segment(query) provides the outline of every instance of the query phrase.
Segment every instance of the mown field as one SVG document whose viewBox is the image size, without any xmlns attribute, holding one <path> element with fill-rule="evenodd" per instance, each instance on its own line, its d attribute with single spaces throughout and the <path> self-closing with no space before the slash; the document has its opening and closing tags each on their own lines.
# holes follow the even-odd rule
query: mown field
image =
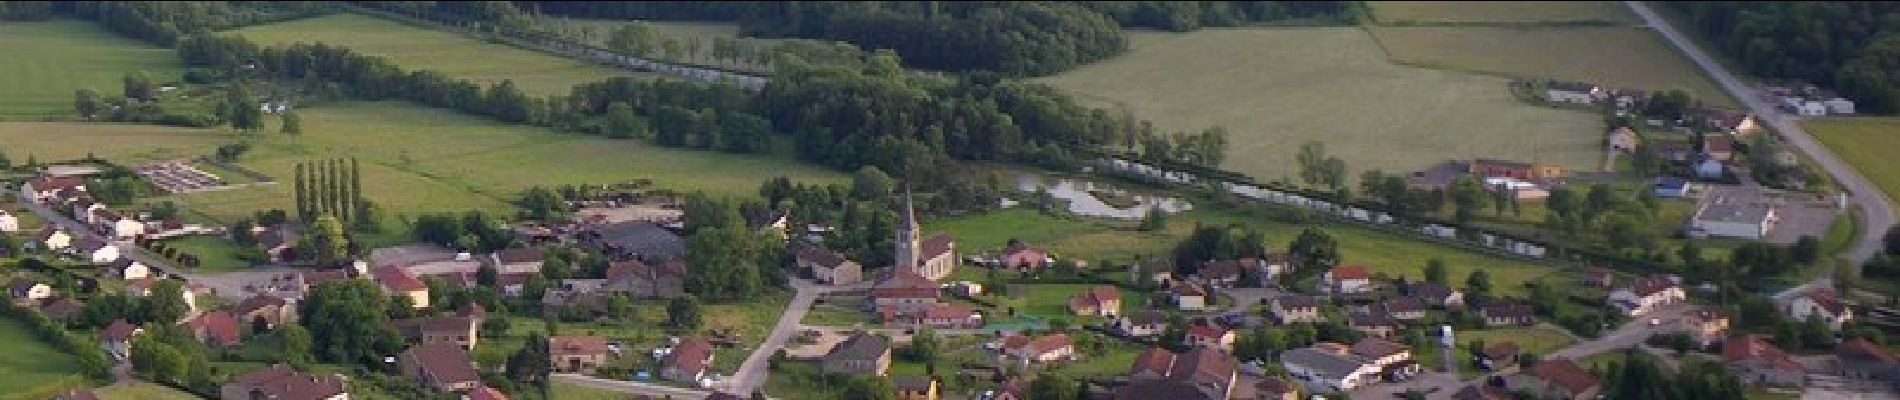
<svg viewBox="0 0 1900 400">
<path fill-rule="evenodd" d="M 529 95 L 539 96 L 569 93 L 572 87 L 581 83 L 598 81 L 615 76 L 635 76 L 633 72 L 489 42 L 455 33 L 420 27 L 358 14 L 341 13 L 322 17 L 248 27 L 228 32 L 248 38 L 261 44 L 288 43 L 323 43 L 350 48 L 364 53 L 385 57 L 408 70 L 436 70 L 453 77 L 470 79 L 484 85 L 509 79 Z"/>
<path fill-rule="evenodd" d="M 170 49 L 151 46 L 113 34 L 89 22 L 66 20 L 39 22 L 0 22 L 0 49 L 7 50 L 7 55 L 0 58 L 0 119 L 17 120 L 36 120 L 48 115 L 71 116 L 75 90 L 92 88 L 106 95 L 118 94 L 124 85 L 122 79 L 127 72 L 145 70 L 158 82 L 177 80 L 184 66 Z M 0 140 L 11 145 L 12 140 Z"/>
<path fill-rule="evenodd" d="M 76 361 L 68 354 L 59 351 L 40 339 L 23 323 L 11 318 L 0 318 L 0 343 L 5 343 L 7 351 L 0 353 L 0 378 L 0 399 L 37 400 L 56 395 L 58 391 L 85 384 Z"/>
<path fill-rule="evenodd" d="M 1097 106 L 1128 108 L 1165 131 L 1198 131 L 1215 125 L 1228 128 L 1230 144 L 1225 168 L 1268 180 L 1297 177 L 1295 156 L 1302 141 L 1320 141 L 1348 163 L 1354 177 L 1362 170 L 1411 171 L 1451 158 L 1490 157 L 1558 163 L 1574 169 L 1594 169 L 1600 161 L 1600 120 L 1588 113 L 1531 106 L 1512 97 L 1504 78 L 1392 64 L 1370 35 L 1358 28 L 1296 28 L 1288 29 L 1209 29 L 1187 34 L 1144 32 L 1130 33 L 1131 52 L 1042 80 Z"/>
<path fill-rule="evenodd" d="M 1893 157 L 1894 149 L 1900 149 L 1900 118 L 1876 117 L 1856 117 L 1807 120 L 1802 123 L 1803 128 L 1882 190 L 1890 198 L 1900 197 L 1900 159 Z"/>
<path fill-rule="evenodd" d="M 705 191 L 718 195 L 754 196 L 760 183 L 774 176 L 787 176 L 800 181 L 825 183 L 844 182 L 844 174 L 806 164 L 800 164 L 783 155 L 763 156 L 656 147 L 641 141 L 558 134 L 541 128 L 505 125 L 482 118 L 400 102 L 335 103 L 301 110 L 305 134 L 293 136 L 272 133 L 261 136 L 239 164 L 282 180 L 282 184 L 169 197 L 215 219 L 232 219 L 270 208 L 294 209 L 292 177 L 297 163 L 337 157 L 355 157 L 361 162 L 364 192 L 384 210 L 383 218 L 391 220 L 402 215 L 474 209 L 507 214 L 513 209 L 509 202 L 522 190 L 538 185 L 607 184 L 650 178 L 657 187 L 682 191 Z"/>
<path fill-rule="evenodd" d="M 1607 1 L 1554 1 L 1532 2 L 1454 1 L 1368 1 L 1374 18 L 1381 23 L 1447 23 L 1468 24 L 1491 23 L 1582 22 L 1631 22 L 1636 19 L 1618 3 Z"/>
<path fill-rule="evenodd" d="M 1686 58 L 1669 46 L 1653 31 L 1646 28 L 1626 26 L 1604 27 L 1403 27 L 1382 26 L 1367 28 L 1395 62 L 1426 67 L 1487 73 L 1529 79 L 1552 79 L 1588 81 L 1611 87 L 1647 90 L 1685 89 L 1706 103 L 1737 108 L 1737 103 L 1705 76 Z"/>
<path fill-rule="evenodd" d="M 30 156 L 43 162 L 84 158 L 88 154 L 129 165 L 166 159 L 195 157 L 211 154 L 215 148 L 236 138 L 236 134 L 216 130 L 198 129 L 130 124 L 60 122 L 0 122 L 0 150 L 17 164 L 25 163 Z"/>
</svg>

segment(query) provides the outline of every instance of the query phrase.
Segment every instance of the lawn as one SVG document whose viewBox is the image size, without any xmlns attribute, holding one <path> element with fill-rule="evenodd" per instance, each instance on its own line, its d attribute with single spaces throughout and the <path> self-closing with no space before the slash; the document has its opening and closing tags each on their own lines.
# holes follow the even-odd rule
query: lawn
<svg viewBox="0 0 1900 400">
<path fill-rule="evenodd" d="M 1890 198 L 1900 197 L 1900 158 L 1893 157 L 1893 149 L 1900 148 L 1900 118 L 1878 117 L 1833 118 L 1808 120 L 1803 122 L 1803 128 L 1874 184 Z"/>
<path fill-rule="evenodd" d="M 768 374 L 762 391 L 776 398 L 787 399 L 826 399 L 843 398 L 842 387 L 823 384 L 819 365 L 815 362 L 805 362 L 793 361 L 780 363 L 780 367 Z"/>
<path fill-rule="evenodd" d="M 0 343 L 6 343 L 8 351 L 0 354 L 0 371 L 5 371 L 0 377 L 0 399 L 44 399 L 68 388 L 85 385 L 78 366 L 72 356 L 57 350 L 38 338 L 25 324 L 12 318 L 0 318 Z"/>
<path fill-rule="evenodd" d="M 1368 28 L 1393 61 L 1417 66 L 1494 74 L 1527 79 L 1550 79 L 1587 81 L 1610 87 L 1648 90 L 1685 89 L 1701 101 L 1727 107 L 1737 107 L 1737 103 L 1705 76 L 1690 61 L 1664 42 L 1656 32 L 1643 27 L 1617 26 L 1613 27 L 1374 27 Z"/>
<path fill-rule="evenodd" d="M 285 182 L 293 179 L 296 163 L 351 156 L 360 160 L 365 194 L 380 207 L 387 228 L 400 229 L 392 221 L 415 214 L 475 209 L 511 216 L 514 208 L 508 203 L 521 191 L 533 186 L 618 183 L 650 178 L 658 188 L 686 191 L 702 190 L 716 195 L 755 196 L 759 183 L 779 175 L 810 183 L 843 183 L 844 174 L 791 160 L 790 155 L 746 155 L 657 147 L 641 141 L 559 134 L 542 128 L 501 124 L 488 119 L 400 102 L 347 102 L 302 109 L 304 135 L 263 135 L 238 164 Z M 288 183 L 164 197 L 191 210 L 225 222 L 268 208 L 294 209 L 293 186 Z"/>
<path fill-rule="evenodd" d="M 1562 332 L 1540 327 L 1512 328 L 1460 331 L 1455 333 L 1459 343 L 1459 355 L 1470 354 L 1469 349 L 1474 341 L 1482 340 L 1486 345 L 1509 341 L 1519 346 L 1520 351 L 1526 354 L 1545 355 L 1570 345 L 1576 340 Z"/>
<path fill-rule="evenodd" d="M 229 32 L 265 45 L 297 42 L 320 43 L 345 47 L 367 54 L 381 56 L 408 70 L 436 70 L 453 77 L 469 79 L 484 85 L 509 79 L 531 96 L 566 95 L 577 84 L 597 81 L 616 76 L 636 76 L 635 72 L 609 67 L 486 41 L 451 32 L 420 27 L 353 13 L 340 13 L 321 17 L 247 27 Z"/>
<path fill-rule="evenodd" d="M 128 166 L 166 159 L 195 157 L 209 154 L 218 146 L 236 139 L 238 135 L 218 130 L 198 129 L 127 124 L 49 122 L 0 122 L 0 144 L 4 144 L 3 152 L 16 164 L 24 164 L 30 157 L 43 162 L 79 159 L 90 154 Z"/>
<path fill-rule="evenodd" d="M 550 399 L 569 400 L 623 400 L 628 398 L 632 395 L 624 393 L 593 388 L 556 381 L 550 387 Z"/>
<path fill-rule="evenodd" d="M 1082 359 L 1064 364 L 1058 369 L 1071 376 L 1078 378 L 1111 378 L 1126 375 L 1134 361 L 1146 348 L 1130 344 L 1106 337 L 1097 337 L 1107 343 L 1107 353 L 1099 357 L 1093 357 L 1084 355 Z"/>
<path fill-rule="evenodd" d="M 111 33 L 90 22 L 67 20 L 0 23 L 0 49 L 7 49 L 9 56 L 0 58 L 0 102 L 0 119 L 23 120 L 55 115 L 62 116 L 71 115 L 75 90 L 92 88 L 107 96 L 120 94 L 125 73 L 141 70 L 147 71 L 156 82 L 168 82 L 178 79 L 184 66 L 169 48 L 151 46 Z M 0 139 L 4 144 L 16 141 Z"/>
<path fill-rule="evenodd" d="M 235 243 L 221 237 L 196 235 L 177 239 L 162 241 L 165 245 L 176 249 L 183 254 L 191 254 L 200 258 L 201 265 L 193 272 L 204 273 L 225 272 L 246 268 L 250 265 L 237 257 L 244 249 Z"/>
<path fill-rule="evenodd" d="M 1492 2 L 1488 1 L 1368 1 L 1373 16 L 1382 23 L 1455 23 L 1459 24 L 1500 23 L 1575 22 L 1626 23 L 1635 21 L 1634 16 L 1618 3 L 1607 1 Z"/>
<path fill-rule="evenodd" d="M 1161 132 L 1198 131 L 1216 126 L 1227 127 L 1229 144 L 1224 168 L 1266 180 L 1293 179 L 1298 168 L 1293 159 L 1301 142 L 1318 141 L 1349 164 L 1351 177 L 1371 168 L 1396 173 L 1420 169 L 1453 158 L 1484 157 L 1555 163 L 1574 169 L 1595 169 L 1600 161 L 1601 120 L 1591 114 L 1529 105 L 1513 97 L 1505 78 L 1393 64 L 1363 28 L 1204 29 L 1193 33 L 1131 32 L 1129 53 L 1041 80 L 1079 97 L 1087 105 L 1131 109 L 1138 117 L 1152 120 Z"/>
<path fill-rule="evenodd" d="M 114 385 L 97 389 L 96 392 L 101 400 L 189 400 L 201 399 L 201 397 L 170 387 L 141 381 L 129 384 Z"/>
</svg>

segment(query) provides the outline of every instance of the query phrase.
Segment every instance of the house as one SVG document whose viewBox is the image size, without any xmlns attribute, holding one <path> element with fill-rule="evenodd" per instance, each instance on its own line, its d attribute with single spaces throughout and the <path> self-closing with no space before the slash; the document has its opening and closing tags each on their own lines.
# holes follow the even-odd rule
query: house
<svg viewBox="0 0 1900 400">
<path fill-rule="evenodd" d="M 1810 100 L 1801 102 L 1795 109 L 1797 115 L 1808 117 L 1827 116 L 1828 110 L 1824 103 Z"/>
<path fill-rule="evenodd" d="M 1414 282 L 1407 285 L 1406 296 L 1422 300 L 1425 304 L 1435 307 L 1463 307 L 1463 293 L 1446 285 L 1429 282 Z"/>
<path fill-rule="evenodd" d="M 1788 307 L 1788 312 L 1791 318 L 1797 321 L 1804 321 L 1811 316 L 1819 318 L 1833 329 L 1839 330 L 1843 324 L 1854 319 L 1853 310 L 1846 305 L 1833 290 L 1824 288 L 1810 291 L 1791 301 Z"/>
<path fill-rule="evenodd" d="M 1561 178 L 1566 175 L 1562 165 L 1542 163 L 1528 163 L 1504 160 L 1479 158 L 1475 158 L 1469 163 L 1470 173 L 1481 178 L 1508 178 L 1520 181 L 1538 181 Z"/>
<path fill-rule="evenodd" d="M 56 200 L 62 200 L 69 198 L 60 196 L 62 192 L 82 194 L 87 191 L 84 178 L 68 176 L 63 177 L 45 176 L 26 181 L 23 187 L 31 196 L 31 201 L 43 204 Z"/>
<path fill-rule="evenodd" d="M 1506 377 L 1506 386 L 1512 390 L 1526 392 L 1543 399 L 1569 399 L 1578 400 L 1595 399 L 1601 388 L 1597 378 L 1568 359 L 1557 358 L 1543 361 L 1533 366 L 1527 371 Z"/>
<path fill-rule="evenodd" d="M 1072 340 L 1068 335 L 1059 333 L 1032 338 L 1018 334 L 1014 334 L 1002 338 L 1000 348 L 1005 356 L 1019 360 L 1025 365 L 1032 363 L 1047 363 L 1075 358 L 1075 351 Z"/>
<path fill-rule="evenodd" d="M 1605 92 L 1596 85 L 1582 82 L 1550 81 L 1545 86 L 1545 100 L 1552 103 L 1593 104 Z"/>
<path fill-rule="evenodd" d="M 1350 329 L 1357 331 L 1369 337 L 1378 338 L 1389 338 L 1395 333 L 1397 326 L 1390 316 L 1376 310 L 1372 312 L 1358 312 L 1349 314 L 1348 319 Z"/>
<path fill-rule="evenodd" d="M 426 387 L 445 392 L 459 392 L 473 390 L 482 386 L 481 379 L 467 351 L 462 347 L 446 343 L 412 345 L 398 356 L 400 368 L 404 375 L 421 383 Z"/>
<path fill-rule="evenodd" d="M 1689 190 L 1689 183 L 1682 179 L 1671 177 L 1659 178 L 1652 188 L 1652 191 L 1656 197 L 1663 198 L 1676 198 L 1687 197 Z"/>
<path fill-rule="evenodd" d="M 128 323 L 121 319 L 113 322 L 100 331 L 101 344 L 114 359 L 120 361 L 127 360 L 130 354 L 131 341 L 133 337 L 143 333 L 143 329 Z"/>
<path fill-rule="evenodd" d="M 214 311 L 201 314 L 187 321 L 186 326 L 197 340 L 210 346 L 227 348 L 239 345 L 241 341 L 240 329 L 237 321 L 230 312 L 223 311 Z"/>
<path fill-rule="evenodd" d="M 1612 305 L 1620 310 L 1627 316 L 1638 316 L 1645 315 L 1661 306 L 1683 302 L 1686 298 L 1686 294 L 1680 286 L 1671 278 L 1667 276 L 1656 275 L 1637 279 L 1628 286 L 1619 288 L 1609 293 L 1608 298 Z"/>
<path fill-rule="evenodd" d="M 250 400 L 263 399 L 286 400 L 350 400 L 347 378 L 337 374 L 313 374 L 300 372 L 285 364 L 274 364 L 267 367 L 236 376 L 220 388 L 219 400 Z"/>
<path fill-rule="evenodd" d="M 759 232 L 770 231 L 778 232 L 781 235 L 785 235 L 790 224 L 789 213 L 778 210 L 767 209 L 762 211 L 752 212 L 745 212 L 742 216 L 745 220 L 749 228 Z"/>
<path fill-rule="evenodd" d="M 1238 362 L 1234 357 L 1218 350 L 1204 347 L 1196 347 L 1177 354 L 1158 347 L 1151 347 L 1136 358 L 1128 375 L 1129 384 L 1116 390 L 1114 399 L 1174 399 L 1178 400 L 1205 399 L 1224 400 L 1234 397 L 1238 384 Z"/>
<path fill-rule="evenodd" d="M 1711 108 L 1694 111 L 1705 124 L 1709 128 L 1731 135 L 1742 135 L 1752 133 L 1761 128 L 1754 115 L 1736 110 Z"/>
<path fill-rule="evenodd" d="M 984 327 L 983 315 L 965 306 L 954 304 L 932 304 L 919 311 L 910 311 L 886 310 L 880 313 L 883 323 L 888 327 L 916 328 L 926 326 L 938 329 L 978 329 Z"/>
<path fill-rule="evenodd" d="M 1123 316 L 1115 320 L 1115 327 L 1118 332 L 1131 337 L 1151 337 L 1161 335 L 1165 330 L 1168 322 L 1166 317 L 1163 313 L 1153 310 L 1145 310 L 1129 315 Z"/>
<path fill-rule="evenodd" d="M 99 211 L 103 216 L 98 224 L 102 233 L 111 235 L 114 240 L 129 240 L 140 236 L 145 230 L 145 223 L 124 215 L 110 212 L 103 209 Z"/>
<path fill-rule="evenodd" d="M 1305 296 L 1290 295 L 1276 298 L 1269 303 L 1269 312 L 1283 324 L 1298 323 L 1304 322 L 1309 323 L 1316 323 L 1323 322 L 1324 318 L 1321 314 L 1318 300 L 1314 298 Z"/>
<path fill-rule="evenodd" d="M 1727 336 L 1729 331 L 1730 319 L 1722 309 L 1714 307 L 1701 307 L 1690 313 L 1684 320 L 1685 327 L 1691 337 L 1701 347 L 1707 347 Z"/>
<path fill-rule="evenodd" d="M 1634 131 L 1627 127 L 1620 127 L 1608 133 L 1607 142 L 1609 151 L 1620 152 L 1626 154 L 1634 154 L 1640 143 L 1640 138 Z"/>
<path fill-rule="evenodd" d="M 1204 263 L 1196 273 L 1197 277 L 1207 284 L 1216 287 L 1234 287 L 1250 271 L 1257 273 L 1266 270 L 1265 262 L 1255 258 L 1245 258 L 1236 260 L 1217 260 Z"/>
<path fill-rule="evenodd" d="M 1367 338 L 1351 345 L 1350 350 L 1352 355 L 1370 361 L 1378 366 L 1385 367 L 1403 364 L 1413 359 L 1409 347 L 1398 343 L 1376 338 Z"/>
<path fill-rule="evenodd" d="M 1297 400 L 1299 397 L 1299 391 L 1292 383 L 1278 377 L 1264 377 L 1259 380 L 1255 387 L 1255 391 L 1259 399 L 1264 400 Z"/>
<path fill-rule="evenodd" d="M 684 282 L 687 265 L 682 259 L 668 259 L 649 263 L 638 260 L 629 260 L 613 262 L 605 273 L 605 282 L 599 291 L 607 293 L 621 293 L 637 298 L 677 298 L 685 295 Z"/>
<path fill-rule="evenodd" d="M 108 266 L 108 270 L 111 276 L 123 280 L 136 280 L 150 278 L 152 277 L 151 268 L 144 263 L 128 258 L 122 258 L 113 262 Z"/>
<path fill-rule="evenodd" d="M 1186 345 L 1193 347 L 1210 347 L 1224 351 L 1231 351 L 1237 336 L 1234 331 L 1214 324 L 1204 323 L 1193 325 L 1187 328 L 1184 340 Z"/>
<path fill-rule="evenodd" d="M 80 238 L 67 250 L 73 255 L 94 264 L 106 264 L 118 260 L 120 256 L 120 251 L 117 245 L 88 236 Z"/>
<path fill-rule="evenodd" d="M 1051 260 L 1049 252 L 1043 249 L 1030 246 L 1020 240 L 1010 239 L 1000 257 L 1001 264 L 1008 268 L 1016 270 L 1032 270 L 1046 266 Z"/>
<path fill-rule="evenodd" d="M 426 344 L 451 344 L 471 351 L 479 342 L 479 327 L 483 318 L 472 315 L 448 315 L 400 320 L 391 322 L 404 337 Z"/>
<path fill-rule="evenodd" d="M 1536 324 L 1536 318 L 1530 306 L 1520 303 L 1505 301 L 1496 301 L 1486 305 L 1479 311 L 1487 327 L 1514 326 L 1528 326 Z"/>
<path fill-rule="evenodd" d="M 150 296 L 161 280 L 153 278 L 127 281 L 123 292 L 124 296 L 141 297 Z M 206 287 L 196 284 L 191 284 L 181 289 L 180 296 L 189 309 L 197 311 L 197 296 L 208 291 Z"/>
<path fill-rule="evenodd" d="M 940 384 L 934 377 L 907 375 L 893 378 L 891 383 L 896 392 L 896 400 L 940 400 Z"/>
<path fill-rule="evenodd" d="M 1852 379 L 1893 383 L 1900 380 L 1900 358 L 1884 347 L 1862 338 L 1853 338 L 1835 347 L 1841 376 Z"/>
<path fill-rule="evenodd" d="M 548 338 L 548 352 L 554 373 L 593 374 L 597 368 L 607 364 L 612 353 L 604 336 L 553 336 Z"/>
<path fill-rule="evenodd" d="M 486 261 L 500 274 L 539 273 L 546 258 L 545 251 L 539 248 L 525 247 L 506 249 L 489 254 Z"/>
<path fill-rule="evenodd" d="M 1829 114 L 1846 115 L 1856 114 L 1855 103 L 1849 100 L 1842 98 L 1833 98 L 1822 102 Z"/>
<path fill-rule="evenodd" d="M 1774 205 L 1766 203 L 1748 202 L 1736 202 L 1723 198 L 1704 201 L 1693 217 L 1687 233 L 1692 237 L 1709 237 L 1714 236 L 1761 240 L 1778 224 L 1780 218 Z"/>
<path fill-rule="evenodd" d="M 1118 315 L 1120 307 L 1119 291 L 1115 286 L 1099 285 L 1089 288 L 1088 290 L 1071 297 L 1069 301 L 1069 308 L 1076 316 L 1099 316 L 1112 318 Z"/>
<path fill-rule="evenodd" d="M 1260 268 L 1257 273 L 1257 277 L 1263 285 L 1267 284 L 1276 279 L 1280 276 L 1291 271 L 1298 262 L 1297 256 L 1290 253 L 1278 252 L 1276 253 L 1268 253 L 1262 258 L 1258 264 Z"/>
<path fill-rule="evenodd" d="M 820 283 L 839 285 L 850 285 L 863 281 L 863 273 L 861 265 L 846 258 L 843 254 L 820 247 L 799 242 L 791 246 L 796 265 L 803 270 L 810 271 L 812 278 Z"/>
<path fill-rule="evenodd" d="M 1582 283 L 1592 287 L 1608 288 L 1612 286 L 1614 282 L 1614 276 L 1609 269 L 1601 267 L 1589 267 L 1584 270 L 1582 274 Z"/>
<path fill-rule="evenodd" d="M 652 222 L 640 221 L 623 222 L 587 228 L 578 235 L 579 241 L 586 245 L 599 249 L 617 258 L 632 258 L 649 262 L 657 262 L 682 258 L 685 254 L 685 243 L 682 237 Z"/>
<path fill-rule="evenodd" d="M 1207 291 L 1195 284 L 1186 282 L 1182 282 L 1169 288 L 1170 297 L 1171 297 L 1178 309 L 1186 311 L 1198 311 L 1207 309 L 1206 299 L 1208 295 Z"/>
<path fill-rule="evenodd" d="M 14 278 L 8 285 L 11 299 L 17 304 L 30 304 L 35 303 L 53 296 L 54 292 L 53 288 L 49 285 L 24 278 Z"/>
<path fill-rule="evenodd" d="M 1306 347 L 1281 352 L 1280 359 L 1289 376 L 1305 384 L 1307 388 L 1320 392 L 1346 392 L 1374 382 L 1380 369 L 1378 365 L 1370 361 L 1343 353 L 1322 350 L 1314 347 Z"/>
<path fill-rule="evenodd" d="M 892 360 L 891 346 L 882 337 L 866 333 L 856 333 L 836 345 L 820 359 L 821 370 L 829 375 L 834 373 L 856 375 L 885 376 Z"/>
<path fill-rule="evenodd" d="M 473 390 L 468 391 L 461 396 L 461 400 L 508 400 L 508 397 L 498 389 L 484 385 Z M 710 395 L 708 399 L 713 398 Z"/>
<path fill-rule="evenodd" d="M 1720 161 L 1729 161 L 1733 159 L 1735 143 L 1733 137 L 1718 135 L 1705 135 L 1703 141 L 1703 153 L 1710 159 Z"/>
<path fill-rule="evenodd" d="M 412 306 L 417 309 L 424 309 L 429 307 L 429 287 L 418 278 L 402 268 L 394 266 L 384 266 L 376 269 L 373 273 L 374 279 L 386 294 L 393 296 L 404 296 L 409 298 Z"/>
<path fill-rule="evenodd" d="M 1657 140 L 1652 143 L 1657 154 L 1668 160 L 1677 162 L 1688 161 L 1692 153 L 1692 145 L 1686 141 L 1676 140 Z"/>
<path fill-rule="evenodd" d="M 295 308 L 291 306 L 288 300 L 271 294 L 256 294 L 241 301 L 232 309 L 233 316 L 241 323 L 248 323 L 253 327 L 262 327 L 266 329 L 274 329 L 281 324 L 294 322 L 297 314 Z"/>
<path fill-rule="evenodd" d="M 938 304 L 941 294 L 937 284 L 921 276 L 906 270 L 897 270 L 888 278 L 878 283 L 872 290 L 875 309 L 879 312 L 892 311 L 902 313 L 919 311 L 933 305 Z"/>
<path fill-rule="evenodd" d="M 19 231 L 19 219 L 5 210 L 0 210 L 0 233 L 11 233 Z"/>
<path fill-rule="evenodd" d="M 258 244 L 269 256 L 271 262 L 276 263 L 287 262 L 298 258 L 295 248 L 302 239 L 301 227 L 294 224 L 283 223 L 268 227 L 258 227 L 253 230 Z"/>
<path fill-rule="evenodd" d="M 702 337 L 692 337 L 682 341 L 671 350 L 662 361 L 662 369 L 660 374 L 662 378 L 682 382 L 697 382 L 708 370 L 714 358 L 712 344 Z"/>
<path fill-rule="evenodd" d="M 1730 338 L 1724 344 L 1722 351 L 1722 360 L 1736 377 L 1749 384 L 1755 384 L 1790 387 L 1801 387 L 1805 382 L 1806 373 L 1803 367 L 1782 350 L 1767 342 L 1766 338 L 1761 335 L 1743 335 Z"/>
<path fill-rule="evenodd" d="M 1464 387 L 1452 395 L 1452 400 L 1516 400 L 1517 396 L 1503 389 L 1485 384 L 1471 384 Z"/>
<path fill-rule="evenodd" d="M 1364 266 L 1339 266 L 1333 268 L 1324 274 L 1321 280 L 1323 292 L 1339 294 L 1358 294 L 1367 293 L 1372 290 L 1369 271 Z"/>
<path fill-rule="evenodd" d="M 1516 372 L 1519 366 L 1519 361 L 1521 354 L 1521 349 L 1513 342 L 1508 342 L 1489 343 L 1479 351 L 1475 358 L 1477 363 L 1484 371 L 1508 374 Z"/>
<path fill-rule="evenodd" d="M 1416 321 L 1424 319 L 1426 315 L 1427 306 L 1424 300 L 1411 297 L 1400 297 L 1379 303 L 1382 312 L 1394 319 L 1402 321 Z"/>
</svg>

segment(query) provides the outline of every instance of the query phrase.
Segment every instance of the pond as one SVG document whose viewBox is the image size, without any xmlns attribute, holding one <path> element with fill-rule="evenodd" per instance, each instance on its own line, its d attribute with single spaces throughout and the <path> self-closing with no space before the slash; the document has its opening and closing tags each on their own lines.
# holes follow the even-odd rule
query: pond
<svg viewBox="0 0 1900 400">
<path fill-rule="evenodd" d="M 1067 204 L 1070 212 L 1077 215 L 1091 217 L 1134 220 L 1143 218 L 1151 209 L 1158 208 L 1165 213 L 1179 213 L 1194 208 L 1190 202 L 1175 197 L 1153 196 L 1138 194 L 1109 185 L 1096 182 L 1025 173 L 1016 177 L 1017 190 L 1032 192 L 1040 190 Z"/>
</svg>

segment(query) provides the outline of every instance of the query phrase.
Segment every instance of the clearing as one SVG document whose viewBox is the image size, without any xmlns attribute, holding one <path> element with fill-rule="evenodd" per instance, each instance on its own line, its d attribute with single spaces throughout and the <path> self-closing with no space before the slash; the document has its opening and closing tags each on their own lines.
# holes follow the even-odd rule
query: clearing
<svg viewBox="0 0 1900 400">
<path fill-rule="evenodd" d="M 8 352 L 0 353 L 0 371 L 5 371 L 0 377 L 0 399 L 42 399 L 50 397 L 67 388 L 85 385 L 77 364 L 72 356 L 56 349 L 41 339 L 24 323 L 12 318 L 0 318 L 0 343 L 6 343 Z"/>
<path fill-rule="evenodd" d="M 1614 88 L 1628 88 L 1648 91 L 1683 89 L 1705 102 L 1726 107 L 1738 107 L 1737 103 L 1703 74 L 1686 58 L 1665 43 L 1654 31 L 1644 27 L 1617 26 L 1607 27 L 1369 27 L 1370 31 L 1394 62 L 1424 67 L 1494 74 L 1527 79 L 1551 79 L 1587 81 Z"/>
<path fill-rule="evenodd" d="M 245 37 L 264 45 L 301 42 L 326 44 L 350 48 L 363 53 L 384 57 L 407 70 L 435 70 L 452 77 L 468 79 L 484 86 L 507 79 L 531 96 L 567 95 L 576 84 L 599 81 L 613 76 L 636 76 L 641 74 L 486 41 L 451 32 L 415 26 L 354 13 L 339 13 L 333 15 L 248 27 L 227 32 Z"/>
<path fill-rule="evenodd" d="M 89 22 L 69 20 L 0 23 L 0 49 L 7 49 L 11 56 L 0 58 L 0 105 L 0 119 L 25 120 L 48 116 L 72 116 L 74 94 L 77 89 L 92 88 L 107 96 L 121 93 L 125 73 L 140 70 L 147 71 L 157 83 L 177 80 L 184 68 L 171 49 L 152 46 L 116 35 Z"/>
<path fill-rule="evenodd" d="M 168 159 L 194 157 L 211 154 L 213 149 L 238 137 L 227 131 L 134 124 L 57 122 L 0 122 L 0 141 L 5 147 L 2 151 L 17 164 L 24 164 L 29 157 L 45 162 L 80 159 L 89 154 L 127 166 Z"/>
<path fill-rule="evenodd" d="M 1634 16 L 1616 2 L 1600 1 L 1492 2 L 1488 1 L 1367 1 L 1375 19 L 1384 24 L 1471 24 L 1494 23 L 1624 23 L 1636 21 Z"/>
<path fill-rule="evenodd" d="M 1343 158 L 1354 171 L 1379 169 L 1395 173 L 1415 170 L 1453 158 L 1486 157 L 1557 163 L 1573 169 L 1595 170 L 1600 162 L 1601 120 L 1588 113 L 1528 105 L 1509 94 L 1509 79 L 1392 64 L 1370 35 L 1358 27 L 1333 28 L 1207 29 L 1191 33 L 1130 32 L 1130 53 L 1041 80 L 1071 93 L 1090 105 L 1129 108 L 1139 117 L 1152 120 L 1162 131 L 1197 131 L 1215 126 L 1228 128 L 1230 146 L 1224 168 L 1265 180 L 1292 179 L 1298 168 L 1293 159 L 1301 142 L 1324 141 L 1330 154 Z"/>
<path fill-rule="evenodd" d="M 381 209 L 386 223 L 402 215 L 475 209 L 512 216 L 513 207 L 508 203 L 522 190 L 538 185 L 609 184 L 651 178 L 656 188 L 684 191 L 704 191 L 716 195 L 754 196 L 761 182 L 779 175 L 810 183 L 841 183 L 847 179 L 843 174 L 792 160 L 787 154 L 767 156 L 657 147 L 638 140 L 616 140 L 592 136 L 561 134 L 542 128 L 502 124 L 489 119 L 397 101 L 331 103 L 299 110 L 305 131 L 302 135 L 263 134 L 238 164 L 275 178 L 285 183 L 165 197 L 174 200 L 205 217 L 226 222 L 270 208 L 294 209 L 293 184 L 296 163 L 355 156 L 361 163 L 364 191 Z"/>
<path fill-rule="evenodd" d="M 1900 159 L 1893 157 L 1893 149 L 1900 149 L 1900 118 L 1888 117 L 1854 117 L 1842 118 L 1810 119 L 1802 122 L 1802 127 L 1883 191 L 1890 199 L 1900 195 Z"/>
</svg>

